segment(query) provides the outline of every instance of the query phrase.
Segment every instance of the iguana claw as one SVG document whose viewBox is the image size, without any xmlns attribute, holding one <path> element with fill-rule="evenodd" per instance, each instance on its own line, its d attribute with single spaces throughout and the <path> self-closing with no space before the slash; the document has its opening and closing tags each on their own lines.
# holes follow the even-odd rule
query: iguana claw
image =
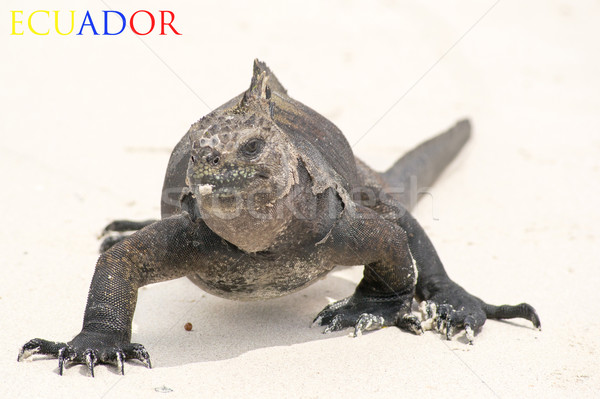
<svg viewBox="0 0 600 399">
<path fill-rule="evenodd" d="M 94 366 L 97 361 L 97 357 L 94 352 L 93 350 L 89 349 L 84 353 L 85 362 L 91 375 L 91 377 L 94 377 Z"/>
<path fill-rule="evenodd" d="M 74 351 L 66 344 L 65 344 L 58 350 L 57 359 L 58 357 L 59 366 L 59 370 L 58 368 L 59 375 L 63 375 L 64 368 L 66 364 L 70 361 L 74 360 L 76 356 Z"/>
<path fill-rule="evenodd" d="M 388 326 L 396 326 L 417 333 L 420 329 L 420 323 L 415 323 L 409 312 L 412 294 L 394 295 L 387 297 L 371 297 L 355 293 L 355 294 L 347 298 L 330 304 L 323 309 L 314 320 L 313 324 L 325 326 L 323 333 L 328 333 L 354 327 L 353 337 L 361 336 L 363 332 L 382 328 Z"/>
<path fill-rule="evenodd" d="M 122 351 L 117 351 L 116 353 L 117 361 L 117 365 L 118 369 L 122 376 L 123 374 L 124 376 L 124 355 Z"/>
<path fill-rule="evenodd" d="M 151 364 L 150 357 L 143 345 L 134 343 L 120 344 L 116 343 L 108 344 L 99 343 L 99 340 L 92 340 L 84 334 L 83 338 L 66 343 L 49 341 L 37 338 L 31 340 L 24 345 L 19 352 L 17 362 L 29 357 L 34 354 L 55 356 L 58 360 L 58 374 L 63 375 L 65 366 L 70 362 L 85 364 L 93 378 L 95 374 L 94 370 L 97 363 L 112 363 L 116 365 L 119 372 L 124 376 L 124 364 L 127 359 L 136 359 L 142 362 L 147 368 L 151 368 Z"/>
</svg>

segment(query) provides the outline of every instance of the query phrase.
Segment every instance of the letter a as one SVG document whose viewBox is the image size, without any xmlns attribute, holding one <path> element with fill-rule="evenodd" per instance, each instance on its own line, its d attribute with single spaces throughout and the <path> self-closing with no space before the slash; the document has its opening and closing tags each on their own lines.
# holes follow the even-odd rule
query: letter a
<svg viewBox="0 0 600 399">
<path fill-rule="evenodd" d="M 92 28 L 94 35 L 98 35 L 89 12 L 89 10 L 88 9 L 85 16 L 79 32 L 77 35 L 82 35 L 82 31 L 85 26 L 89 26 Z M 89 20 L 89 23 L 86 23 L 87 20 Z"/>
</svg>

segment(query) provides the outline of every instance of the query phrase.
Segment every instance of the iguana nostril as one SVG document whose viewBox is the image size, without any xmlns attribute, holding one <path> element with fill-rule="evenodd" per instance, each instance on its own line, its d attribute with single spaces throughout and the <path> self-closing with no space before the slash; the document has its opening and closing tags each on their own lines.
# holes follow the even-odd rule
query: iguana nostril
<svg viewBox="0 0 600 399">
<path fill-rule="evenodd" d="M 219 163 L 220 159 L 219 155 L 215 154 L 210 154 L 205 157 L 205 159 L 206 163 L 214 165 L 216 165 Z"/>
</svg>

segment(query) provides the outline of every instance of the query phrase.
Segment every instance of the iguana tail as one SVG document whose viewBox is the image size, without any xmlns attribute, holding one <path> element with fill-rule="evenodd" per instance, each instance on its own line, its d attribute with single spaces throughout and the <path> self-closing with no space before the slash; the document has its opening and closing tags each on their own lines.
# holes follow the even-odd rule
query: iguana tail
<svg viewBox="0 0 600 399">
<path fill-rule="evenodd" d="M 446 167 L 453 160 L 470 137 L 471 131 L 471 123 L 467 120 L 461 120 L 453 127 L 447 131 L 421 144 L 403 156 L 388 170 L 381 175 L 387 184 L 387 192 L 402 203 L 410 210 L 415 206 L 421 194 L 426 193 Z"/>
</svg>

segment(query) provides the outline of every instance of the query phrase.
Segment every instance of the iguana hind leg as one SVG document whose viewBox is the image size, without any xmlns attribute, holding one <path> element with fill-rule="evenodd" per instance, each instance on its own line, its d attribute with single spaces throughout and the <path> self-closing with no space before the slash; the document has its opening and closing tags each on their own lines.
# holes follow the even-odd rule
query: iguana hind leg
<svg viewBox="0 0 600 399">
<path fill-rule="evenodd" d="M 410 251 L 415 261 L 418 272 L 418 278 L 416 286 L 416 298 L 425 302 L 428 309 L 426 321 L 433 321 L 432 325 L 449 339 L 454 331 L 464 329 L 469 343 L 473 342 L 473 334 L 482 327 L 487 319 L 522 318 L 529 320 L 536 328 L 540 328 L 540 320 L 535 310 L 531 305 L 524 303 L 514 306 L 508 305 L 496 306 L 488 304 L 468 292 L 449 278 L 439 257 L 432 243 L 421 226 L 416 220 L 401 204 L 390 197 L 383 194 L 378 197 L 382 199 L 373 209 L 377 212 L 403 229 L 406 233 Z"/>
<path fill-rule="evenodd" d="M 424 301 L 422 307 L 424 326 L 436 329 L 450 338 L 453 331 L 464 329 L 469 342 L 472 343 L 474 332 L 482 327 L 487 319 L 522 318 L 530 320 L 536 328 L 540 328 L 540 320 L 534 308 L 528 304 L 494 306 L 488 304 L 469 293 L 448 277 L 433 245 L 418 222 L 408 212 L 417 202 L 419 190 L 432 184 L 460 150 L 469 138 L 471 129 L 469 121 L 459 122 L 449 130 L 420 145 L 402 157 L 386 173 L 377 173 L 357 159 L 357 169 L 361 183 L 361 190 L 356 191 L 355 200 L 375 211 L 387 220 L 397 224 L 407 233 L 408 243 L 419 273 L 416 289 L 417 298 Z"/>
</svg>

